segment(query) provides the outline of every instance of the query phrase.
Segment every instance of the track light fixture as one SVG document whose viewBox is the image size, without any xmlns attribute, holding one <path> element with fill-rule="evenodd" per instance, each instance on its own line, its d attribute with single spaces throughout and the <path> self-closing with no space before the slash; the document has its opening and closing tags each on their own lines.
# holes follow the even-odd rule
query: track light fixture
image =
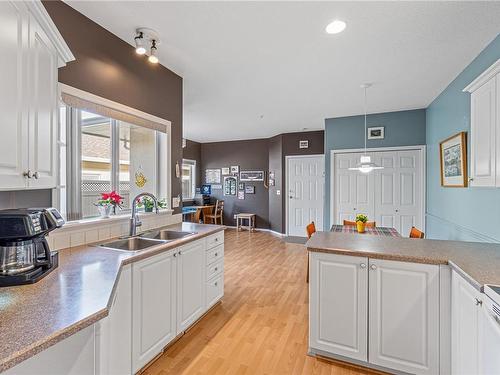
<svg viewBox="0 0 500 375">
<path fill-rule="evenodd" d="M 147 53 L 148 49 L 147 47 L 149 46 L 149 54 L 148 61 L 153 64 L 159 63 L 158 54 L 158 45 L 160 44 L 159 35 L 155 30 L 147 28 L 137 28 L 136 31 L 136 35 L 134 39 L 136 47 L 136 53 L 140 55 L 144 55 Z"/>
<path fill-rule="evenodd" d="M 160 61 L 159 60 L 157 56 L 157 53 L 156 40 L 152 40 L 151 44 L 150 55 L 148 59 L 150 63 L 156 64 Z"/>
<path fill-rule="evenodd" d="M 146 53 L 146 49 L 144 46 L 144 36 L 143 32 L 139 32 L 135 38 L 134 37 L 136 48 L 135 50 L 137 54 L 142 55 L 143 55 Z"/>
</svg>

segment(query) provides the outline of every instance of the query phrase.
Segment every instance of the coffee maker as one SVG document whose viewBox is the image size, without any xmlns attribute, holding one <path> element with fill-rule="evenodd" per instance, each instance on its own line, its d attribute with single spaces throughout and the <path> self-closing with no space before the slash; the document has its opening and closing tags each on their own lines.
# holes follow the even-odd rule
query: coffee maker
<svg viewBox="0 0 500 375">
<path fill-rule="evenodd" d="M 60 213 L 54 208 L 24 208 L 20 209 L 14 209 L 0 210 L 0 287 L 33 283 L 39 280 L 58 266 L 58 254 L 50 251 L 46 236 L 51 231 L 62 226 L 65 222 Z"/>
</svg>

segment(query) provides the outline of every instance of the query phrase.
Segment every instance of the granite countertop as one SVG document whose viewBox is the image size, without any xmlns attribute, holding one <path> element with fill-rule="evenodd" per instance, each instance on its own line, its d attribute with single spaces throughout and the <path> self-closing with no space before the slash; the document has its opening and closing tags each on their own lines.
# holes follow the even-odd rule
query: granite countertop
<svg viewBox="0 0 500 375">
<path fill-rule="evenodd" d="M 328 252 L 346 255 L 367 257 L 371 258 L 431 264 L 448 264 L 469 280 L 478 290 L 482 290 L 484 284 L 493 284 L 500 285 L 500 244 L 438 240 L 416 239 L 379 236 L 369 236 L 357 234 L 326 232 L 316 232 L 306 244 L 309 251 L 318 252 Z"/>
<path fill-rule="evenodd" d="M 156 246 L 137 252 L 125 252 L 88 245 L 66 249 L 59 251 L 59 267 L 35 284 L 20 286 L 0 288 L 0 373 L 107 316 L 118 277 L 122 266 L 160 253 L 206 236 L 219 231 L 224 230 L 224 226 L 187 223 L 180 223 L 165 227 L 166 229 L 196 232 L 194 235 L 167 243 L 160 243 Z"/>
</svg>

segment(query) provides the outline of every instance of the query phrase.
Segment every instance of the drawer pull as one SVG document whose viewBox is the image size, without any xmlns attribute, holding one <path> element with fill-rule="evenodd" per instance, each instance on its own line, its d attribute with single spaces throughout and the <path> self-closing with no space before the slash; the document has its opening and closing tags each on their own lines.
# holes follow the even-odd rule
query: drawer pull
<svg viewBox="0 0 500 375">
<path fill-rule="evenodd" d="M 213 255 L 218 256 L 218 253 L 217 252 Z"/>
<path fill-rule="evenodd" d="M 215 267 L 215 271 L 218 271 L 218 267 Z"/>
<path fill-rule="evenodd" d="M 218 238 L 215 238 L 216 243 L 218 240 Z"/>
<path fill-rule="evenodd" d="M 216 282 L 215 281 L 214 286 L 217 286 L 218 284 L 218 282 Z"/>
</svg>

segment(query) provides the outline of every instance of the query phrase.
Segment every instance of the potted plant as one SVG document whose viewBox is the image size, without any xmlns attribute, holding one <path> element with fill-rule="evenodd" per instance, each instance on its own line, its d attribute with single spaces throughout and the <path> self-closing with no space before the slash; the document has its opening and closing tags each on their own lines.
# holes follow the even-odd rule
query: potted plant
<svg viewBox="0 0 500 375">
<path fill-rule="evenodd" d="M 100 198 L 95 204 L 97 207 L 101 218 L 108 218 L 113 210 L 114 215 L 116 212 L 116 206 L 121 208 L 121 204 L 123 199 L 116 191 L 113 191 L 109 193 L 102 193 Z"/>
<path fill-rule="evenodd" d="M 138 199 L 137 207 L 144 207 L 144 211 L 147 212 L 153 212 L 154 207 L 154 203 L 153 199 L 147 196 L 143 196 L 145 197 L 139 198 Z M 158 208 L 159 208 L 163 209 L 167 207 L 167 204 L 165 199 L 161 199 L 163 200 L 158 200 Z"/>
<path fill-rule="evenodd" d="M 362 214 L 358 214 L 356 217 L 356 224 L 358 233 L 364 233 L 365 231 L 365 227 L 367 220 L 368 222 L 368 218 L 366 215 Z"/>
</svg>

